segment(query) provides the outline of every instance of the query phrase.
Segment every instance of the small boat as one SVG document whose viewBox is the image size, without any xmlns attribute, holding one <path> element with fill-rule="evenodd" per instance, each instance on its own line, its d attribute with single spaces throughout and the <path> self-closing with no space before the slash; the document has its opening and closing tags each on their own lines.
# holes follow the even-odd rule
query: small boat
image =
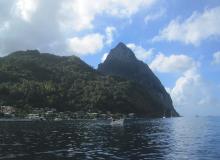
<svg viewBox="0 0 220 160">
<path fill-rule="evenodd" d="M 53 120 L 56 121 L 62 121 L 62 119 L 58 117 L 57 117 Z"/>
<path fill-rule="evenodd" d="M 124 124 L 124 118 L 118 119 L 116 119 L 110 118 L 111 121 L 110 122 L 111 125 L 114 126 L 123 126 Z"/>
<path fill-rule="evenodd" d="M 165 111 L 162 118 L 164 118 L 162 119 L 167 118 L 165 116 Z"/>
</svg>

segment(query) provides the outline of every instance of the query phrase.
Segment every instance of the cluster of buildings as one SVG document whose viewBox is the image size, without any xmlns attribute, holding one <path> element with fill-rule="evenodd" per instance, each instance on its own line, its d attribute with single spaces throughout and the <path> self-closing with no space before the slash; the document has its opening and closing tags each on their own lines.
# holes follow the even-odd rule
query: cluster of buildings
<svg viewBox="0 0 220 160">
<path fill-rule="evenodd" d="M 44 108 L 33 108 L 29 111 L 23 112 L 20 111 L 22 110 L 11 106 L 0 106 L 0 118 L 11 118 L 20 119 L 20 118 L 32 120 L 63 120 L 82 119 L 86 118 L 93 119 L 94 119 L 98 117 L 98 113 L 86 113 L 82 111 L 74 112 L 67 111 L 65 112 L 59 112 L 54 108 L 48 108 L 50 107 Z"/>
<path fill-rule="evenodd" d="M 7 117 L 15 117 L 16 110 L 15 107 L 9 106 L 0 106 L 0 116 L 4 117 L 2 116 Z"/>
<path fill-rule="evenodd" d="M 9 106 L 0 106 L 0 118 L 13 118 L 18 119 L 35 120 L 53 120 L 57 121 L 62 120 L 84 119 L 105 119 L 111 117 L 124 117 L 124 115 L 120 114 L 112 114 L 109 112 L 105 113 L 107 114 L 92 112 L 79 111 L 75 112 L 67 111 L 63 112 L 59 112 L 54 108 L 48 108 L 50 107 L 44 108 L 33 108 L 29 110 L 31 111 L 21 112 L 21 109 L 16 109 L 15 107 Z M 127 115 L 129 116 L 133 116 L 133 114 L 131 115 Z"/>
</svg>

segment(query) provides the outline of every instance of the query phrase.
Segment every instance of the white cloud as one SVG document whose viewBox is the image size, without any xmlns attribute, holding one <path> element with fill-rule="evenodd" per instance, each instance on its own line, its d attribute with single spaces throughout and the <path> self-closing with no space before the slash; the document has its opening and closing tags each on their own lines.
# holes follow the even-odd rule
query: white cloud
<svg viewBox="0 0 220 160">
<path fill-rule="evenodd" d="M 216 64 L 220 64 L 220 51 L 216 52 L 213 54 L 213 62 L 211 63 Z"/>
<path fill-rule="evenodd" d="M 117 0 L 119 1 L 113 0 L 109 0 L 108 3 L 108 5 L 106 9 L 106 12 L 114 16 L 121 17 L 129 17 L 134 14 L 142 7 L 149 7 L 153 5 L 157 0 L 125 0 Z"/>
<path fill-rule="evenodd" d="M 59 5 L 60 1 L 52 0 L 43 1 L 37 0 L 29 0 L 33 2 L 31 4 L 37 3 L 36 10 L 33 12 L 28 9 L 24 13 L 18 14 L 16 10 L 16 4 L 21 1 L 16 0 L 10 1 L 6 1 L 2 0 L 4 1 L 0 1 L 0 26 L 5 26 L 3 30 L 0 28 L 0 54 L 5 55 L 12 52 L 17 50 L 38 49 L 43 52 L 60 53 L 58 54 L 67 53 L 64 42 L 66 41 L 66 35 L 60 31 L 59 26 L 57 22 L 57 11 L 60 6 Z M 56 47 L 51 48 L 51 44 L 57 42 L 58 45 L 54 46 Z M 27 11 L 28 16 L 25 15 Z M 21 2 L 26 2 L 25 0 Z"/>
<path fill-rule="evenodd" d="M 101 21 L 107 17 L 130 20 L 130 17 L 142 9 L 147 9 L 153 5 L 158 0 L 135 0 L 137 1 L 128 0 L 73 0 L 0 0 L 0 52 L 1 56 L 17 50 L 38 49 L 43 52 L 48 52 L 69 55 L 70 53 L 66 45 L 66 41 L 72 37 L 74 37 L 85 36 L 89 33 L 97 32 L 99 30 L 101 34 L 105 35 L 104 40 L 104 44 L 110 44 L 114 37 L 114 30 L 108 30 L 108 34 L 102 33 L 106 31 L 101 30 L 99 23 Z M 106 24 L 102 23 L 101 27 Z M 96 26 L 93 22 L 97 22 Z"/>
<path fill-rule="evenodd" d="M 181 113 L 179 114 L 188 115 L 193 115 L 200 114 L 204 115 L 211 114 L 219 114 L 218 108 L 220 105 L 220 103 L 216 97 L 216 95 L 214 94 L 212 86 L 207 82 L 205 81 L 199 72 L 197 68 L 192 68 L 188 70 L 181 76 L 181 77 L 177 79 L 175 86 L 171 89 L 170 90 L 170 94 L 173 100 L 174 106 L 176 106 L 176 109 L 180 111 Z"/>
<path fill-rule="evenodd" d="M 192 58 L 183 54 L 176 55 L 174 54 L 169 56 L 165 56 L 165 55 L 161 53 L 157 55 L 156 55 L 155 59 L 151 62 L 150 67 L 152 70 L 165 73 L 172 73 L 172 72 L 176 73 L 180 73 L 185 71 L 196 66 L 197 64 Z"/>
<path fill-rule="evenodd" d="M 80 55 L 95 54 L 95 53 L 103 48 L 103 39 L 104 39 L 103 35 L 96 33 L 94 34 L 90 34 L 83 37 L 75 37 L 68 39 L 67 43 L 69 50 L 75 54 Z"/>
<path fill-rule="evenodd" d="M 93 24 L 93 20 L 95 19 L 96 15 L 103 14 L 108 14 L 108 15 L 120 18 L 128 18 L 137 12 L 142 7 L 149 7 L 153 5 L 156 1 L 156 0 L 121 0 L 115 1 L 117 0 L 64 0 L 61 5 L 61 9 L 59 10 L 60 16 L 60 25 L 64 28 L 69 28 L 69 27 L 77 31 L 79 31 L 85 29 L 90 29 L 94 27 Z"/>
<path fill-rule="evenodd" d="M 106 36 L 106 44 L 111 44 L 113 41 L 113 35 L 116 31 L 116 28 L 112 26 L 108 26 L 105 30 Z"/>
<path fill-rule="evenodd" d="M 135 54 L 138 59 L 144 61 L 145 61 L 150 58 L 151 58 L 151 57 L 154 53 L 154 49 L 152 48 L 148 50 L 146 50 L 141 46 L 137 45 L 133 43 L 130 43 L 125 45 L 130 48 Z"/>
<path fill-rule="evenodd" d="M 184 116 L 188 115 L 192 115 L 201 114 L 201 115 L 214 114 L 216 109 L 217 111 L 219 105 L 220 107 L 220 103 L 217 99 L 213 91 L 213 87 L 206 81 L 199 71 L 200 67 L 199 63 L 192 58 L 186 55 L 182 54 L 178 55 L 174 54 L 169 56 L 166 56 L 160 52 L 151 63 L 150 66 L 154 71 L 165 73 L 177 73 L 181 75 L 176 81 L 174 87 L 166 87 L 166 91 L 171 95 L 174 105 L 179 113 Z"/>
<path fill-rule="evenodd" d="M 150 21 L 152 21 L 156 20 L 164 16 L 166 12 L 166 10 L 164 9 L 160 9 L 158 12 L 152 13 L 145 16 L 144 20 L 147 25 Z"/>
<path fill-rule="evenodd" d="M 179 41 L 188 44 L 198 45 L 204 40 L 211 37 L 220 36 L 220 10 L 220 6 L 214 8 L 205 10 L 203 13 L 194 12 L 190 17 L 185 20 L 181 22 L 180 23 L 180 19 L 177 19 L 173 20 L 169 23 L 167 27 L 160 31 L 159 35 L 153 38 L 153 41 L 167 40 L 168 41 Z"/>
<path fill-rule="evenodd" d="M 93 28 L 93 24 L 92 23 L 95 18 L 96 14 L 101 13 L 104 11 L 105 3 L 105 1 L 97 0 L 96 1 L 90 0 L 91 1 L 85 0 L 65 0 L 61 2 L 61 7 L 59 10 L 59 18 L 58 20 L 61 27 L 66 30 L 67 29 L 71 29 L 76 31 L 80 31 L 80 30 Z"/>
<path fill-rule="evenodd" d="M 159 72 L 168 73 L 179 73 L 180 77 L 176 81 L 173 87 L 166 87 L 166 90 L 171 96 L 175 107 L 180 114 L 185 116 L 188 115 L 194 115 L 198 114 L 202 115 L 213 114 L 219 114 L 218 109 L 220 106 L 220 101 L 216 97 L 215 90 L 219 90 L 209 84 L 204 78 L 199 71 L 200 67 L 196 61 L 190 57 L 185 55 L 176 55 L 166 56 L 163 54 L 158 54 L 152 62 L 150 66 L 153 69 Z"/>
<path fill-rule="evenodd" d="M 108 53 L 104 53 L 101 59 L 102 64 L 106 59 L 108 55 Z"/>
<path fill-rule="evenodd" d="M 12 9 L 13 14 L 14 14 L 25 21 L 29 22 L 31 19 L 32 14 L 35 12 L 38 6 L 38 0 L 17 0 L 13 8 Z"/>
<path fill-rule="evenodd" d="M 206 94 L 206 92 L 204 92 L 204 86 L 205 86 L 202 81 L 201 77 L 197 72 L 195 68 L 192 68 L 184 73 L 180 78 L 178 78 L 174 87 L 170 92 L 172 97 L 173 97 L 174 103 L 175 104 L 178 106 L 194 105 L 197 106 L 200 104 L 202 104 L 204 98 L 205 99 L 207 96 L 203 94 Z"/>
</svg>

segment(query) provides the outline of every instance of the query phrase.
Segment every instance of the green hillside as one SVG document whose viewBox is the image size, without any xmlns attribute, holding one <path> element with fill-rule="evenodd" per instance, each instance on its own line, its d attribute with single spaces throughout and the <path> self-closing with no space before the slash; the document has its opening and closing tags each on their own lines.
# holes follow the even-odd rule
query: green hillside
<svg viewBox="0 0 220 160">
<path fill-rule="evenodd" d="M 42 108 L 47 107 L 55 108 L 59 111 L 71 111 L 100 112 L 105 113 L 109 111 L 113 113 L 136 113 L 140 115 L 153 116 L 161 116 L 163 113 L 163 108 L 160 103 L 153 99 L 139 84 L 118 77 L 103 75 L 88 65 L 77 57 L 73 56 L 65 57 L 56 56 L 51 54 L 44 53 L 40 53 L 36 50 L 30 50 L 26 51 L 21 51 L 15 52 L 5 57 L 0 58 L 0 106 L 6 105 L 8 106 L 12 106 L 23 109 L 30 107 Z"/>
</svg>

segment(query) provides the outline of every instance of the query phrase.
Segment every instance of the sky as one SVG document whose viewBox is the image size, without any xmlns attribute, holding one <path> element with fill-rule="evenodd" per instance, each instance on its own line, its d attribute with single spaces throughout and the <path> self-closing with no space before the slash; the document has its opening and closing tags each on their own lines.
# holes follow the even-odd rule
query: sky
<svg viewBox="0 0 220 160">
<path fill-rule="evenodd" d="M 147 63 L 160 80 L 170 94 L 176 109 L 182 116 L 209 115 L 220 116 L 220 4 L 219 0 L 156 0 L 49 0 L 0 0 L 0 56 L 2 57 L 14 51 L 32 49 L 37 49 L 42 52 L 52 53 L 57 55 L 66 56 L 74 55 L 78 56 L 92 67 L 96 68 L 99 63 L 103 62 L 111 48 L 115 47 L 119 42 L 123 42 L 134 51 L 137 58 Z"/>
</svg>

